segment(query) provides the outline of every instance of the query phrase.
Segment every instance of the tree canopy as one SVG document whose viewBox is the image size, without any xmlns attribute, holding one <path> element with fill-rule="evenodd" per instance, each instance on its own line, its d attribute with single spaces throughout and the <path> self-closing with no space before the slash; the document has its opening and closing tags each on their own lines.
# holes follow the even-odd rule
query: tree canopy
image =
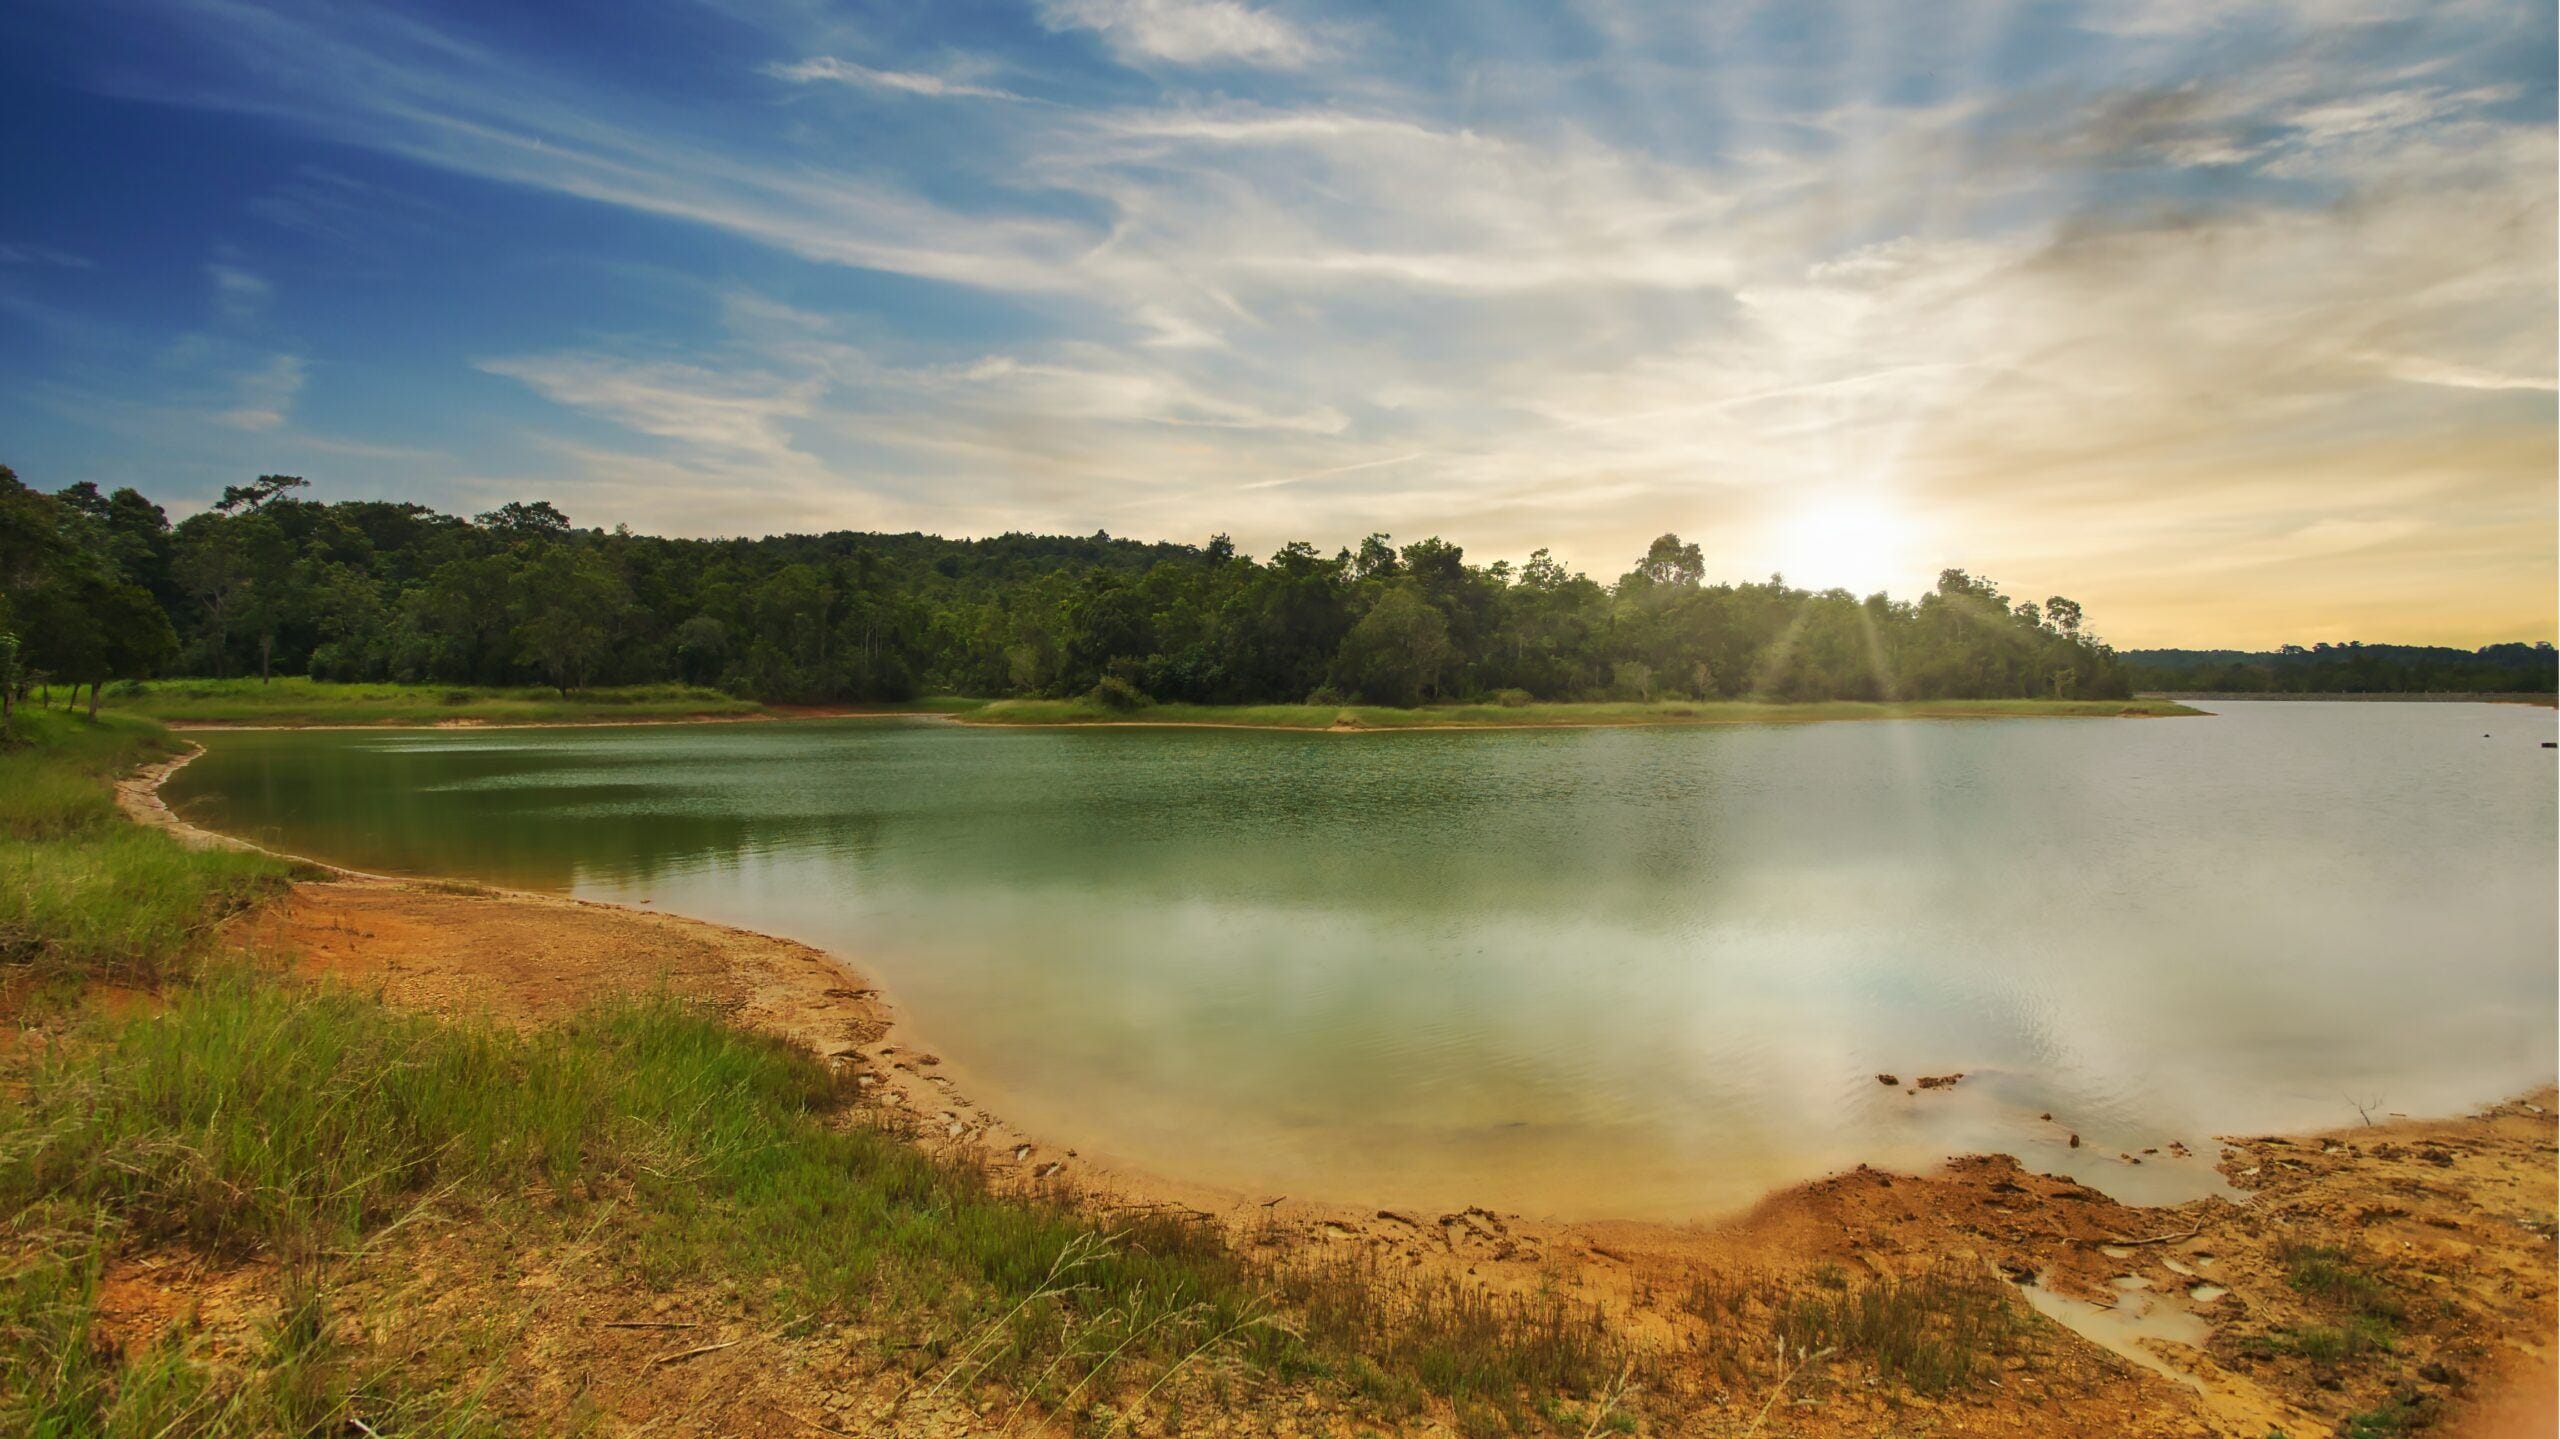
<svg viewBox="0 0 2560 1439">
<path fill-rule="evenodd" d="M 1764 582 L 1708 584 L 1700 545 L 1666 533 L 1609 583 L 1569 569 L 1543 549 L 1519 565 L 1470 563 L 1460 547 L 1435 537 L 1400 544 L 1380 533 L 1330 554 L 1302 541 L 1255 560 L 1222 535 L 1197 545 L 1019 534 L 980 539 L 844 532 L 745 539 L 675 539 L 580 527 L 546 501 L 513 502 L 469 519 L 402 502 L 315 499 L 300 477 L 265 475 L 178 524 L 138 491 L 77 485 L 46 495 L 0 469 L 0 629 L 22 641 L 22 673 L 74 684 L 155 674 L 308 674 L 316 679 L 578 686 L 686 679 L 773 701 L 899 699 L 925 692 L 1063 696 L 1108 689 L 1119 701 L 1294 702 L 1314 697 L 1398 704 L 1519 693 L 1543 699 L 1765 696 L 1784 700 L 2126 695 L 2132 676 L 2068 597 L 2015 602 L 1990 580 L 1953 568 L 1912 601 Z"/>
</svg>

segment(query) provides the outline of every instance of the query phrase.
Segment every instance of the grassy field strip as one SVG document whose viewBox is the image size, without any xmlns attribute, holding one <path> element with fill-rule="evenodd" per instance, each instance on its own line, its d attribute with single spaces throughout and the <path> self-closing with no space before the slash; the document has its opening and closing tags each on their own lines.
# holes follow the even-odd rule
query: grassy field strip
<svg viewBox="0 0 2560 1439">
<path fill-rule="evenodd" d="M 1757 724 L 1892 719 L 1967 719 L 2057 717 L 2162 717 L 2202 713 L 2172 700 L 1945 700 L 1884 704 L 1842 701 L 1791 703 L 1745 701 L 1628 703 L 1618 702 L 1445 705 L 1403 709 L 1366 706 L 1316 705 L 1211 706 L 1156 704 L 1134 709 L 1116 709 L 1083 698 L 1058 700 L 1004 699 L 954 713 L 963 723 L 993 725 L 1217 726 L 1301 730 L 1375 730 Z"/>
<path fill-rule="evenodd" d="M 708 688 L 674 685 L 582 690 L 569 697 L 543 688 L 496 689 L 416 685 L 318 682 L 298 677 L 280 677 L 264 684 L 256 679 L 151 681 L 114 686 L 102 697 L 105 709 L 168 723 L 285 726 L 487 724 L 525 724 L 753 717 L 772 713 L 765 706 Z"/>
</svg>

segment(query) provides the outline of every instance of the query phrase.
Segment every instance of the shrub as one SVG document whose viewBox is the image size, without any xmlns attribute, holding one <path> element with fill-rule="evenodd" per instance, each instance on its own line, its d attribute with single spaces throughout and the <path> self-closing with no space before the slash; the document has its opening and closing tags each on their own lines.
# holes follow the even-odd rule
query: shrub
<svg viewBox="0 0 2560 1439">
<path fill-rule="evenodd" d="M 1526 689 L 1514 688 L 1505 688 L 1496 691 L 1492 697 L 1495 704 L 1507 708 L 1524 708 L 1533 702 L 1533 697 Z"/>
<path fill-rule="evenodd" d="M 1126 680 L 1114 675 L 1106 675 L 1089 691 L 1088 698 L 1105 708 L 1117 711 L 1130 711 L 1152 704 L 1152 698 Z"/>
</svg>

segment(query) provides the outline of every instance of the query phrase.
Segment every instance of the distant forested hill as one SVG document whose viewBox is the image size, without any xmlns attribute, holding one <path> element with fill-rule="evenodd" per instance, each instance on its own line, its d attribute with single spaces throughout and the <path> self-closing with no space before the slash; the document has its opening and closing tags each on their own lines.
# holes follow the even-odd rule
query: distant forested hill
<svg viewBox="0 0 2560 1439">
<path fill-rule="evenodd" d="M 683 680 L 767 700 L 899 699 L 926 692 L 1224 703 L 1762 696 L 1782 700 L 2125 696 L 2124 669 L 2068 597 L 2014 600 L 1990 580 L 1951 568 L 1914 601 L 1764 583 L 1708 584 L 1699 547 L 1666 533 L 1613 582 L 1571 571 L 1542 549 L 1523 562 L 1468 563 L 1460 547 L 1432 537 L 1397 546 L 1380 534 L 1329 554 L 1301 541 L 1256 560 L 1218 535 L 1199 545 L 1015 534 L 975 540 L 861 532 L 696 541 L 581 528 L 546 502 L 512 503 L 468 519 L 401 502 L 313 500 L 299 477 L 263 476 L 176 525 L 143 493 L 78 484 L 45 493 L 0 468 L 0 682 L 86 685 L 156 675 L 308 674 L 315 679 L 582 686 Z"/>
<path fill-rule="evenodd" d="M 2287 646 L 2271 652 L 2167 649 L 2131 650 L 2120 653 L 2132 684 L 2140 690 L 2254 693 L 2552 693 L 2560 679 L 2560 655 L 2549 642 L 2496 644 L 2473 651 L 2454 648 L 2354 643 Z"/>
</svg>

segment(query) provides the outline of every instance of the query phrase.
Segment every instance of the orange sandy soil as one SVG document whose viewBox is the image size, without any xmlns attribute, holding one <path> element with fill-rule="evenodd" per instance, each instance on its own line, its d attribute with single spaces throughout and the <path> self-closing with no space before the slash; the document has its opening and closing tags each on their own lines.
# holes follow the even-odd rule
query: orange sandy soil
<svg viewBox="0 0 2560 1439">
<path fill-rule="evenodd" d="M 1857 1170 L 1774 1194 L 1743 1216 L 1696 1227 L 1532 1222 L 1479 1209 L 1431 1215 L 1262 1200 L 1088 1166 L 969 1104 L 935 1058 L 898 1041 L 883 1001 L 832 957 L 790 942 L 677 917 L 549 897 L 340 874 L 236 923 L 229 940 L 411 1008 L 536 1026 L 611 994 L 666 986 L 810 1048 L 852 1072 L 873 1117 L 901 1112 L 922 1143 L 967 1150 L 1024 1184 L 1074 1184 L 1097 1206 L 1175 1203 L 1224 1220 L 1237 1242 L 1273 1256 L 1370 1254 L 1382 1276 L 1463 1274 L 1498 1290 L 1556 1286 L 1594 1301 L 1652 1356 L 1615 1416 L 1652 1435 L 2314 1437 L 2394 1402 L 2426 1434 L 2489 1439 L 2553 1434 L 2555 1135 L 2551 1090 L 2468 1117 L 2228 1141 L 2222 1170 L 2250 1198 L 2137 1209 L 1999 1156 L 1963 1158 L 1928 1176 Z M 916 1397 L 917 1335 L 838 1326 L 793 1333 L 731 1286 L 655 1289 L 618 1264 L 609 1239 L 537 1226 L 510 1231 L 441 1212 L 374 1246 L 346 1281 L 360 1341 L 431 1370 L 465 1333 L 505 1354 L 488 1401 L 516 1432 L 717 1435 L 1069 1432 L 999 1393 Z M 1932 1400 L 1879 1381 L 1862 1364 L 1773 1353 L 1775 1307 L 1881 1276 L 1995 1271 L 2086 1307 L 2098 1322 L 2185 1320 L 2195 1345 L 2119 1340 L 2141 1363 L 2043 1320 L 2026 1320 L 1985 1383 Z M 109 1277 L 105 1328 L 130 1349 L 179 1315 L 243 1333 L 275 1308 L 275 1275 L 257 1265 L 223 1268 L 181 1252 L 122 1259 Z M 1446 1411 L 1387 1418 L 1340 1386 L 1236 1376 L 1217 1404 L 1189 1407 L 1183 1432 L 1292 1435 L 1456 1432 Z M 2388 1350 L 2322 1362 L 2296 1353 L 2300 1330 L 2345 1322 L 2336 1302 L 2296 1291 L 2282 1252 L 2306 1244 L 2341 1251 L 2399 1310 Z M 143 775 L 122 789 L 136 817 L 178 829 Z M 665 1355 L 734 1340 L 735 1346 L 672 1362 Z"/>
</svg>

